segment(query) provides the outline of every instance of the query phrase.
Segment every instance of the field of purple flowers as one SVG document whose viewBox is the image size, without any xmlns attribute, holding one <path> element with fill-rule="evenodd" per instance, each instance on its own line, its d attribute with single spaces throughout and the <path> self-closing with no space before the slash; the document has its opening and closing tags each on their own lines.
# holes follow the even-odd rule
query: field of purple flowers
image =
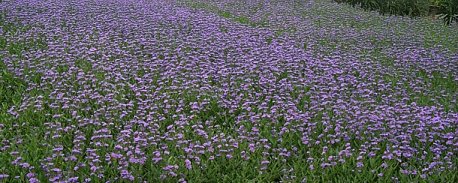
<svg viewBox="0 0 458 183">
<path fill-rule="evenodd" d="M 1 0 L 0 8 L 0 181 L 9 182 L 458 182 L 458 29 L 430 19 L 384 16 L 327 0 L 294 0 L 288 1 L 242 0 L 47 0 Z"/>
</svg>

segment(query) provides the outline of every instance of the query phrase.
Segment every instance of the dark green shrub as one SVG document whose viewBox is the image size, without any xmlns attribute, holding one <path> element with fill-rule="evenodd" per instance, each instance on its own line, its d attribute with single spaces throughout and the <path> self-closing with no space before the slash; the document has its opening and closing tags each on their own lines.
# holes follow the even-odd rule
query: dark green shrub
<svg viewBox="0 0 458 183">
<path fill-rule="evenodd" d="M 450 24 L 455 21 L 458 22 L 458 0 L 442 0 L 439 2 L 440 12 L 440 16 L 442 20 L 443 20 L 445 24 Z"/>
<path fill-rule="evenodd" d="M 430 4 L 431 4 L 430 0 L 340 0 L 337 2 L 345 2 L 350 4 L 354 6 L 359 6 L 367 10 L 376 10 L 383 14 L 393 14 L 402 15 L 419 16 L 428 14 Z"/>
<path fill-rule="evenodd" d="M 458 21 L 458 0 L 334 0 L 339 3 L 343 2 L 347 3 L 353 6 L 358 6 L 366 10 L 374 10 L 378 11 L 382 14 L 409 15 L 407 16 L 425 16 L 431 13 L 430 8 L 438 9 L 438 12 L 434 11 L 432 13 L 439 13 L 441 18 L 443 19 L 445 23 L 449 24 L 454 21 Z"/>
</svg>

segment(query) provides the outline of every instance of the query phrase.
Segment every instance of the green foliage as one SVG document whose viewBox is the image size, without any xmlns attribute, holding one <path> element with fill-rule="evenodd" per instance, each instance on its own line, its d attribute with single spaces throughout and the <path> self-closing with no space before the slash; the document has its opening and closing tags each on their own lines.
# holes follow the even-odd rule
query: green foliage
<svg viewBox="0 0 458 183">
<path fill-rule="evenodd" d="M 349 4 L 353 6 L 358 6 L 366 10 L 376 10 L 383 14 L 406 15 L 414 17 L 415 16 L 426 16 L 436 9 L 439 12 L 433 12 L 439 14 L 444 23 L 449 24 L 453 22 L 458 20 L 458 0 L 334 0 L 337 2 L 344 2 Z"/>
<path fill-rule="evenodd" d="M 221 17 L 237 22 L 241 24 L 248 25 L 254 27 L 264 27 L 268 25 L 268 22 L 264 21 L 253 21 L 249 18 L 245 16 L 238 16 L 231 13 L 232 12 L 225 11 L 216 6 L 205 3 L 196 2 L 192 1 L 184 1 L 185 5 L 192 8 L 196 9 L 200 9 L 215 13 Z"/>
<path fill-rule="evenodd" d="M 391 14 L 404 15 L 417 16 L 426 15 L 428 12 L 430 3 L 430 0 L 341 0 L 354 6 L 359 6 L 367 10 L 377 10 L 383 14 Z"/>
<path fill-rule="evenodd" d="M 0 60 L 0 103 L 2 104 L 1 109 L 2 111 L 6 111 L 10 107 L 13 105 L 18 104 L 21 100 L 22 94 L 25 90 L 26 86 L 26 83 L 22 80 L 16 77 L 11 73 L 6 70 L 6 66 L 4 65 L 3 61 Z"/>
<path fill-rule="evenodd" d="M 440 2 L 438 3 L 440 11 L 440 16 L 442 20 L 443 20 L 445 24 L 449 24 L 455 21 L 458 22 L 458 0 L 440 0 Z"/>
</svg>

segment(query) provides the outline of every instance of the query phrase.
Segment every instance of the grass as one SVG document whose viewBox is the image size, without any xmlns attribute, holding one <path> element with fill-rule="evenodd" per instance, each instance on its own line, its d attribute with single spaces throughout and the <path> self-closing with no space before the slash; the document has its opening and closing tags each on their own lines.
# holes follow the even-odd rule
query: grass
<svg viewBox="0 0 458 183">
<path fill-rule="evenodd" d="M 246 25 L 253 27 L 264 27 L 268 26 L 268 22 L 264 21 L 257 22 L 255 21 L 250 20 L 249 18 L 245 16 L 241 16 L 233 15 L 231 12 L 222 10 L 216 6 L 211 5 L 207 3 L 203 3 L 194 1 L 188 1 L 189 0 L 186 1 L 180 2 L 191 8 L 199 10 L 202 10 L 214 13 L 222 17 L 241 24 Z"/>
</svg>

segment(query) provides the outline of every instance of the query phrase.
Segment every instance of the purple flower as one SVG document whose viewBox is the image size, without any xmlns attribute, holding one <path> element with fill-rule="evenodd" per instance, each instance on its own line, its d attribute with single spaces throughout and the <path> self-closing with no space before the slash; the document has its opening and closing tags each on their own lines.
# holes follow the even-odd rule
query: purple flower
<svg viewBox="0 0 458 183">
<path fill-rule="evenodd" d="M 188 170 L 192 169 L 192 164 L 190 160 L 188 159 L 185 160 L 185 165 Z"/>
<path fill-rule="evenodd" d="M 39 183 L 40 181 L 36 178 L 30 178 L 29 181 L 31 183 Z"/>
<path fill-rule="evenodd" d="M 364 166 L 363 162 L 357 162 L 357 166 L 356 164 L 357 168 L 360 168 Z"/>
<path fill-rule="evenodd" d="M 5 174 L 0 174 L 0 179 L 5 179 L 9 177 L 9 175 Z"/>
</svg>

